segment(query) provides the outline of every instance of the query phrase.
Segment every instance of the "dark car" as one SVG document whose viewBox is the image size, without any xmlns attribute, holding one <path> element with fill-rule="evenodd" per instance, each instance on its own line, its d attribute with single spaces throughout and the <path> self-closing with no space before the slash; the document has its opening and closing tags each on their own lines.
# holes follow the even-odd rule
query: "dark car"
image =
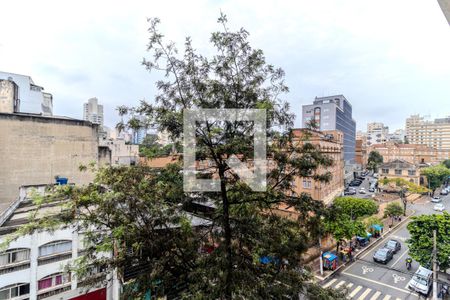
<svg viewBox="0 0 450 300">
<path fill-rule="evenodd" d="M 381 263 L 386 264 L 392 259 L 394 254 L 392 250 L 390 249 L 384 248 L 380 248 L 375 252 L 373 256 L 373 260 L 376 262 L 380 262 Z"/>
<path fill-rule="evenodd" d="M 347 189 L 349 190 L 344 191 L 344 195 L 354 195 L 356 194 L 356 190 L 352 189 Z"/>
<path fill-rule="evenodd" d="M 395 255 L 400 249 L 401 251 L 401 243 L 399 241 L 391 239 L 385 243 L 384 248 L 386 248 L 392 250 Z"/>
</svg>

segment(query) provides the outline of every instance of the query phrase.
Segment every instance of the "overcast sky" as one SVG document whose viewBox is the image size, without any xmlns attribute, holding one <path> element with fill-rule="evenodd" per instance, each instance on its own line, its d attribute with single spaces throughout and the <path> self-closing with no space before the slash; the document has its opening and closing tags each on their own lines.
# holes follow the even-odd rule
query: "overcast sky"
<svg viewBox="0 0 450 300">
<path fill-rule="evenodd" d="M 216 21 L 221 9 L 227 15 L 231 29 L 243 27 L 249 31 L 252 46 L 264 50 L 268 62 L 285 69 L 290 93 L 285 96 L 297 116 L 296 126 L 301 124 L 301 106 L 312 102 L 315 96 L 342 94 L 351 102 L 358 129 L 365 129 L 368 121 L 380 121 L 395 129 L 404 127 L 404 119 L 411 114 L 417 113 L 438 117 L 450 115 L 450 28 L 436 0 L 384 0 L 374 1 L 348 0 L 263 1 L 259 0 L 143 1 L 3 1 L 0 8 L 0 70 L 28 75 L 54 97 L 54 114 L 82 118 L 82 103 L 94 95 L 105 106 L 105 125 L 112 126 L 119 120 L 115 108 L 120 104 L 135 105 L 142 99 L 152 100 L 156 92 L 154 82 L 163 75 L 156 73 L 149 74 L 140 63 L 147 54 L 147 17 L 160 17 L 161 30 L 182 49 L 185 36 L 191 36 L 195 47 L 202 52 L 210 51 L 208 43 L 211 32 L 220 29 Z"/>
</svg>

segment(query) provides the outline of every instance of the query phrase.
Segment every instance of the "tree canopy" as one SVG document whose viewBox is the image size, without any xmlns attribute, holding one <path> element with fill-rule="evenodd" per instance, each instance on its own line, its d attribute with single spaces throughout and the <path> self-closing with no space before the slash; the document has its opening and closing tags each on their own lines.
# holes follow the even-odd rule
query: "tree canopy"
<svg viewBox="0 0 450 300">
<path fill-rule="evenodd" d="M 385 207 L 384 212 L 384 217 L 388 217 L 392 218 L 400 216 L 403 214 L 404 214 L 404 210 L 400 204 L 396 202 L 391 202 Z M 392 221 L 393 223 L 393 220 Z"/>
<path fill-rule="evenodd" d="M 262 50 L 252 48 L 248 40 L 249 33 L 244 29 L 232 31 L 228 28 L 226 16 L 222 14 L 219 19 L 221 30 L 212 34 L 210 40 L 214 50 L 209 57 L 198 53 L 187 37 L 181 56 L 173 43 L 166 43 L 158 28 L 159 19 L 150 19 L 148 51 L 152 54 L 150 59 L 144 59 L 143 64 L 148 70 L 162 72 L 163 78 L 156 83 L 158 93 L 154 103 L 143 102 L 136 108 L 119 107 L 119 112 L 123 116 L 130 112 L 146 116 L 146 125 L 165 130 L 175 139 L 183 137 L 183 115 L 187 110 L 212 109 L 263 109 L 266 119 L 264 132 L 267 139 L 266 148 L 271 167 L 267 176 L 266 191 L 255 191 L 230 167 L 228 158 L 237 154 L 242 162 L 251 162 L 254 157 L 253 143 L 257 128 L 254 122 L 206 119 L 195 124 L 195 150 L 196 161 L 206 162 L 209 171 L 200 175 L 210 179 L 217 176 L 219 191 L 183 191 L 183 174 L 187 172 L 175 164 L 155 172 L 139 166 L 100 169 L 95 182 L 87 187 L 68 187 L 60 191 L 59 197 L 66 195 L 68 205 L 61 214 L 32 222 L 24 232 L 31 232 L 44 225 L 76 224 L 84 231 L 89 247 L 77 270 L 85 270 L 98 265 L 109 271 L 116 270 L 123 274 L 123 281 L 134 282 L 126 297 L 141 296 L 150 289 L 161 288 L 188 299 L 267 299 L 296 298 L 300 293 L 311 299 L 342 299 L 344 295 L 332 290 L 325 290 L 311 281 L 301 257 L 312 240 L 316 240 L 317 222 L 326 211 L 322 203 L 311 199 L 309 194 L 295 195 L 293 183 L 295 178 L 302 177 L 327 183 L 332 175 L 324 170 L 334 162 L 306 140 L 300 145 L 295 145 L 292 140 L 293 116 L 286 101 L 282 97 L 288 90 L 284 80 L 284 71 L 267 63 Z M 187 211 L 194 201 L 211 203 L 213 210 L 207 217 L 208 222 L 199 224 Z M 282 217 L 276 213 L 281 202 L 297 212 L 298 218 L 293 220 Z M 130 128 L 136 132 L 138 125 L 133 118 L 127 123 L 123 121 L 117 128 Z M 99 258 L 97 252 L 109 252 L 114 255 Z M 209 246 L 208 254 L 200 253 L 203 246 Z M 357 229 L 348 229 L 353 233 L 360 233 L 362 228 Z M 268 258 L 269 263 L 261 262 L 262 257 Z M 349 221 L 345 226 L 356 226 Z"/>
<path fill-rule="evenodd" d="M 450 213 L 444 212 L 443 214 L 423 215 L 413 217 L 407 227 L 411 236 L 407 241 L 409 248 L 409 252 L 412 258 L 419 262 L 422 265 L 430 265 L 432 261 L 433 249 L 433 230 L 436 230 L 437 234 L 437 259 L 440 270 L 445 270 L 450 268 Z"/>
<path fill-rule="evenodd" d="M 432 166 L 425 168 L 421 169 L 421 174 L 427 177 L 428 185 L 434 195 L 435 190 L 441 186 L 450 175 L 450 169 L 448 168 L 443 164 L 439 164 L 439 165 Z"/>
<path fill-rule="evenodd" d="M 366 216 L 370 216 L 378 212 L 378 207 L 377 203 L 370 199 L 351 197 L 337 197 L 333 202 L 333 208 L 335 208 L 346 215 L 351 217 L 352 220 L 362 217 Z"/>
<path fill-rule="evenodd" d="M 369 153 L 368 160 L 368 169 L 372 170 L 373 172 L 377 172 L 378 168 L 381 163 L 383 163 L 383 157 L 378 151 L 374 150 L 373 150 Z"/>
</svg>

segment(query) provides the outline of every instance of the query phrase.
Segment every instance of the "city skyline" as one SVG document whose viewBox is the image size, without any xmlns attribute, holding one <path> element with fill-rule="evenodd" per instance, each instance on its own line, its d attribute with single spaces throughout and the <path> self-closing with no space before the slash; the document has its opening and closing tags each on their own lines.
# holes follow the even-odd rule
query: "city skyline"
<svg viewBox="0 0 450 300">
<path fill-rule="evenodd" d="M 105 125 L 111 127 L 119 120 L 115 107 L 124 104 L 134 106 L 142 99 L 152 100 L 155 95 L 155 83 L 163 74 L 148 73 L 140 63 L 143 57 L 149 57 L 145 50 L 148 37 L 146 17 L 160 17 L 163 33 L 182 50 L 185 36 L 192 36 L 194 47 L 204 54 L 210 52 L 209 38 L 211 32 L 220 29 L 216 21 L 221 10 L 227 14 L 232 30 L 243 27 L 249 31 L 252 45 L 263 50 L 268 62 L 285 69 L 290 93 L 283 97 L 290 102 L 292 111 L 297 115 L 295 126 L 301 127 L 301 106 L 310 103 L 315 97 L 343 94 L 352 102 L 357 130 L 364 130 L 368 122 L 383 122 L 392 129 L 403 128 L 406 117 L 419 113 L 433 118 L 444 117 L 449 113 L 441 109 L 450 97 L 450 90 L 447 86 L 450 78 L 450 40 L 446 38 L 450 28 L 437 2 L 401 1 L 395 2 L 381 1 L 375 6 L 368 6 L 355 1 L 316 3 L 299 2 L 280 6 L 271 1 L 260 4 L 253 2 L 240 3 L 233 1 L 220 2 L 202 1 L 195 3 L 179 3 L 176 12 L 169 3 L 152 6 L 149 2 L 124 7 L 108 3 L 108 10 L 104 10 L 104 3 L 89 4 L 89 10 L 74 4 L 44 2 L 27 4 L 29 10 L 21 12 L 23 18 L 14 31 L 6 31 L 0 42 L 0 65 L 2 71 L 29 75 L 54 95 L 54 115 L 64 115 L 82 119 L 82 103 L 95 96 L 105 107 Z M 15 21 L 15 16 L 6 12 L 20 10 L 21 1 L 5 3 L 0 16 L 0 26 L 6 28 Z M 29 28 L 44 34 L 29 34 Z"/>
</svg>

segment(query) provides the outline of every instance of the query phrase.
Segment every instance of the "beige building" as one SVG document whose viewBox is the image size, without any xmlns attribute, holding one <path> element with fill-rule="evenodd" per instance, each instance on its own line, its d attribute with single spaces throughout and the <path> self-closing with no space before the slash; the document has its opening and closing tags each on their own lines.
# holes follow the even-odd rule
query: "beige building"
<svg viewBox="0 0 450 300">
<path fill-rule="evenodd" d="M 107 147 L 110 152 L 109 164 L 112 165 L 134 165 L 138 163 L 139 157 L 139 145 L 127 144 L 124 139 L 111 139 L 107 140 L 100 140 L 100 147 Z"/>
<path fill-rule="evenodd" d="M 387 162 L 399 159 L 411 163 L 418 165 L 419 164 L 436 164 L 440 163 L 446 159 L 450 158 L 450 150 L 441 150 L 430 147 L 426 145 L 416 144 L 399 144 L 391 142 L 382 144 L 369 146 L 368 152 L 373 151 L 377 151 L 383 156 L 384 162 Z"/>
<path fill-rule="evenodd" d="M 364 169 L 366 168 L 368 160 L 368 151 L 365 139 L 361 138 L 362 139 L 356 139 L 355 148 L 355 160 L 356 164 L 360 165 L 361 168 Z"/>
<path fill-rule="evenodd" d="M 389 128 L 382 123 L 378 122 L 367 123 L 367 145 L 371 146 L 370 145 L 383 143 L 387 141 L 388 139 L 389 132 Z"/>
<path fill-rule="evenodd" d="M 17 197 L 20 185 L 29 185 L 46 184 L 54 182 L 57 175 L 68 178 L 69 183 L 85 184 L 93 180 L 93 174 L 79 171 L 79 165 L 98 161 L 98 126 L 85 121 L 61 117 L 45 117 L 40 115 L 21 113 L 0 113 L 0 213 Z"/>
<path fill-rule="evenodd" d="M 313 131 L 305 129 L 295 129 L 293 132 L 295 137 L 293 142 L 302 143 L 311 143 L 317 147 L 322 153 L 332 158 L 334 162 L 333 166 L 326 169 L 321 168 L 317 171 L 321 173 L 329 171 L 332 175 L 331 181 L 327 183 L 320 182 L 310 178 L 295 178 L 295 193 L 299 194 L 304 193 L 310 194 L 313 199 L 322 201 L 327 204 L 332 202 L 331 201 L 336 197 L 341 195 L 344 189 L 344 163 L 343 140 L 343 133 L 337 130 L 325 131 Z M 311 134 L 307 141 L 302 141 L 306 131 Z"/>
<path fill-rule="evenodd" d="M 434 148 L 438 150 L 450 150 L 450 117 L 437 119 L 433 121 L 425 120 L 425 118 L 418 115 L 413 115 L 406 119 L 406 135 L 407 139 L 410 144 L 417 144 L 426 145 Z"/>
<path fill-rule="evenodd" d="M 381 164 L 379 167 L 378 173 L 381 178 L 386 178 L 390 179 L 397 178 L 401 178 L 418 185 L 420 184 L 420 171 L 418 167 L 414 164 L 400 159 L 395 160 Z"/>
</svg>

